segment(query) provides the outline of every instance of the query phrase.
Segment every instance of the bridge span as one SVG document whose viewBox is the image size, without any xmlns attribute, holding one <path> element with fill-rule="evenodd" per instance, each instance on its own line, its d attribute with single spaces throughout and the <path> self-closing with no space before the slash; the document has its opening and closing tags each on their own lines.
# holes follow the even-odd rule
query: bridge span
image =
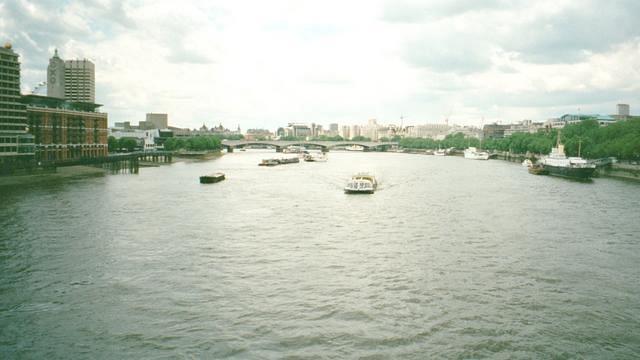
<svg viewBox="0 0 640 360">
<path fill-rule="evenodd" d="M 276 152 L 282 152 L 282 149 L 291 146 L 297 146 L 314 147 L 319 148 L 325 152 L 332 148 L 350 146 L 355 145 L 363 147 L 364 151 L 383 151 L 389 148 L 393 148 L 398 146 L 398 142 L 383 142 L 361 141 L 351 141 L 347 140 L 341 141 L 296 141 L 274 140 L 264 140 L 260 141 L 256 140 L 223 140 L 222 145 L 226 148 L 228 152 L 233 152 L 234 149 L 254 145 L 275 147 Z"/>
</svg>

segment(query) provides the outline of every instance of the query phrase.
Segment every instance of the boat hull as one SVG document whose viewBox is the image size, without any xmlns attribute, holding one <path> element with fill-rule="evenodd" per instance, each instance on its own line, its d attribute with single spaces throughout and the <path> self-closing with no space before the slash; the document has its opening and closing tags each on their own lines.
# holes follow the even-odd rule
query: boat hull
<svg viewBox="0 0 640 360">
<path fill-rule="evenodd" d="M 548 165 L 544 164 L 544 170 L 550 175 L 568 178 L 585 180 L 589 179 L 593 176 L 595 171 L 595 167 L 563 167 Z"/>
<path fill-rule="evenodd" d="M 346 189 L 344 190 L 345 194 L 373 194 L 375 190 L 360 190 Z"/>
<path fill-rule="evenodd" d="M 201 184 L 205 184 L 216 183 L 221 181 L 225 179 L 225 175 L 208 175 L 204 176 L 200 176 L 200 178 L 199 179 Z"/>
</svg>

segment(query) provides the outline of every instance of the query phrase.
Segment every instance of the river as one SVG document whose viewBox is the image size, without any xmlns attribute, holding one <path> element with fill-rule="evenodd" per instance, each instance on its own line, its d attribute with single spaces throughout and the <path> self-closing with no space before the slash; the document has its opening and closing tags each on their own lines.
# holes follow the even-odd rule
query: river
<svg viewBox="0 0 640 360">
<path fill-rule="evenodd" d="M 500 161 L 473 161 L 460 158 L 391 153 L 330 152 L 328 162 L 289 164 L 270 168 L 256 166 L 260 159 L 277 156 L 273 151 L 235 152 L 210 161 L 186 161 L 140 170 L 139 174 L 80 177 L 51 183 L 0 187 L 0 358 L 74 359 L 207 358 L 253 359 L 436 358 L 640 358 L 640 184 L 600 177 L 589 183 L 529 174 L 521 165 Z M 342 190 L 351 173 L 368 170 L 379 178 L 379 190 L 373 195 L 345 195 Z M 227 181 L 201 186 L 197 176 L 216 171 L 226 172 Z"/>
</svg>

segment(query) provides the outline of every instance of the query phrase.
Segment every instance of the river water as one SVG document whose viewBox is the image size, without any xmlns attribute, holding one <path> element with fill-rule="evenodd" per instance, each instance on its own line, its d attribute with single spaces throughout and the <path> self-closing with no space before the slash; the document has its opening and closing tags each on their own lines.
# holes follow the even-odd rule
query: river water
<svg viewBox="0 0 640 360">
<path fill-rule="evenodd" d="M 409 358 L 640 358 L 640 184 L 602 178 L 586 183 L 529 174 L 520 165 L 499 161 L 472 161 L 461 158 L 387 153 L 330 152 L 328 163 L 301 163 L 268 168 L 256 166 L 260 159 L 277 156 L 268 150 L 231 153 L 210 161 L 188 161 L 142 170 L 136 175 L 110 175 L 0 188 L 0 358 L 91 358 L 95 359 L 184 358 L 278 359 L 283 358 Z M 341 190 L 351 174 L 362 170 L 376 174 L 381 185 L 374 195 L 345 195 Z M 200 185 L 197 176 L 216 171 L 226 172 L 227 180 L 217 184 Z"/>
</svg>

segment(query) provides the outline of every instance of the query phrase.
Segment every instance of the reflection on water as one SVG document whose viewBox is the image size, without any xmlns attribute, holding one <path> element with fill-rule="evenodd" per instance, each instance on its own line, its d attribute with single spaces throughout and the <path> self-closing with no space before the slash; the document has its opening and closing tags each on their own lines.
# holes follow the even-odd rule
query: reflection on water
<svg viewBox="0 0 640 360">
<path fill-rule="evenodd" d="M 211 161 L 191 161 L 143 169 L 136 175 L 74 178 L 64 182 L 0 188 L 0 353 L 9 358 L 139 358 L 144 357 L 265 358 L 304 357 L 350 358 L 371 356 L 383 358 L 515 358 L 584 357 L 633 358 L 639 355 L 640 302 L 637 213 L 640 203 L 638 185 L 601 178 L 587 184 L 528 174 L 521 166 L 499 161 L 476 162 L 457 158 L 385 153 L 330 152 L 328 162 L 306 162 L 269 168 L 256 166 L 261 160 L 275 155 L 264 151 L 236 152 Z M 343 193 L 345 182 L 356 172 L 372 172 L 381 183 L 376 194 L 352 197 Z M 199 184 L 198 176 L 217 171 L 226 173 L 227 181 L 208 185 Z"/>
</svg>

